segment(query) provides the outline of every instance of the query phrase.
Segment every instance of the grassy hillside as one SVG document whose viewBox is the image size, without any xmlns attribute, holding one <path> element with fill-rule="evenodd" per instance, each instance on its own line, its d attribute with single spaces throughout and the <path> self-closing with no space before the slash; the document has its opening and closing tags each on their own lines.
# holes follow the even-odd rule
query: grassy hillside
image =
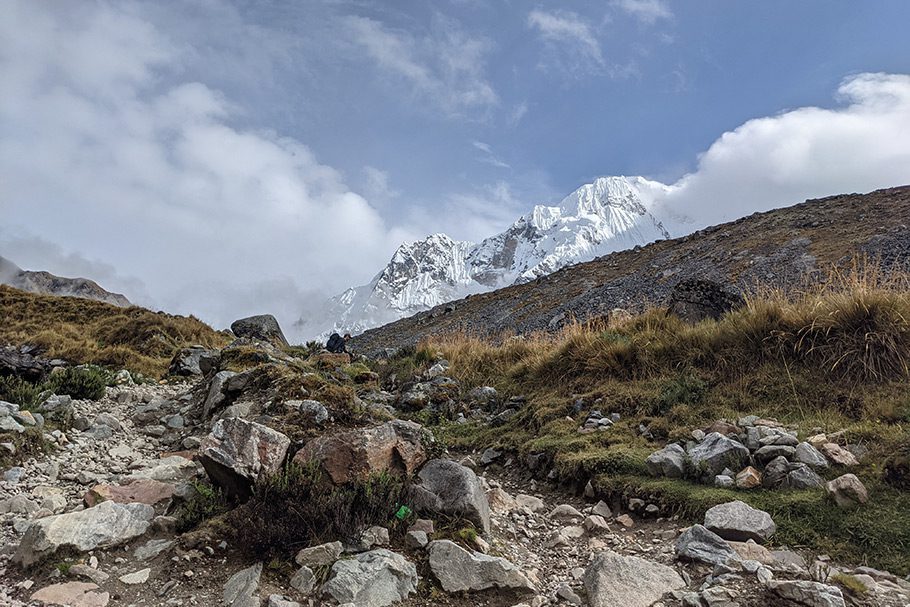
<svg viewBox="0 0 910 607">
<path fill-rule="evenodd" d="M 175 350 L 188 345 L 197 344 L 213 347 L 226 345 L 228 338 L 194 317 L 175 316 L 138 307 L 123 308 L 92 300 L 31 294 L 0 284 L 0 344 L 35 344 L 44 349 L 46 356 L 65 359 L 77 363 L 89 363 L 127 369 L 155 377 L 163 376 Z"/>
<path fill-rule="evenodd" d="M 570 325 L 557 334 L 540 333 L 493 341 L 461 334 L 429 339 L 405 360 L 390 361 L 389 368 L 420 364 L 440 353 L 451 363 L 451 374 L 468 386 L 492 385 L 504 396 L 525 395 L 528 403 L 501 427 L 480 424 L 442 425 L 436 432 L 453 444 L 476 448 L 501 447 L 521 454 L 546 453 L 563 478 L 592 483 L 605 495 L 643 496 L 695 522 L 710 505 L 738 498 L 771 512 L 780 527 L 777 542 L 817 549 L 848 561 L 873 564 L 906 575 L 910 570 L 910 495 L 906 470 L 910 438 L 910 290 L 905 275 L 882 279 L 876 272 L 861 272 L 827 281 L 827 286 L 788 295 L 774 291 L 751 297 L 745 307 L 718 320 L 687 325 L 656 308 L 622 321 Z M 822 491 L 726 491 L 688 481 L 653 478 L 647 474 L 644 458 L 671 440 L 679 440 L 723 417 L 733 421 L 750 414 L 771 417 L 798 429 L 801 440 L 814 433 L 845 431 L 844 441 L 868 451 L 856 472 L 870 491 L 870 503 L 849 513 L 839 510 Z M 577 431 L 591 408 L 623 416 L 609 431 L 582 435 Z M 640 425 L 648 429 L 653 438 L 641 436 Z M 842 469 L 826 473 L 831 478 L 847 471 Z"/>
</svg>

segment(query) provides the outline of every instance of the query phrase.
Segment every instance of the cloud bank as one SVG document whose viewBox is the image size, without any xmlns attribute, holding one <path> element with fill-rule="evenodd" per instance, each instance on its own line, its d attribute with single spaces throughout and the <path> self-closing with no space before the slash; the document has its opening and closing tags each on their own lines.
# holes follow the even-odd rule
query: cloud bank
<svg viewBox="0 0 910 607">
<path fill-rule="evenodd" d="M 863 73 L 846 78 L 838 88 L 837 98 L 843 105 L 835 108 L 804 107 L 783 112 L 775 116 L 753 119 L 720 137 L 700 156 L 696 170 L 680 179 L 662 202 L 664 212 L 685 214 L 693 220 L 677 230 L 696 229 L 728 221 L 756 212 L 796 203 L 811 198 L 910 184 L 910 110 L 910 75 L 875 73 Z"/>
<path fill-rule="evenodd" d="M 319 161 L 305 144 L 273 132 L 238 125 L 241 111 L 223 93 L 198 81 L 182 80 L 184 47 L 138 15 L 100 3 L 50 6 L 42 3 L 4 2 L 0 34 L 0 67 L 5 89 L 0 106 L 0 180 L 3 185 L 4 254 L 21 265 L 70 274 L 82 271 L 112 289 L 121 284 L 130 299 L 181 313 L 195 313 L 221 326 L 244 314 L 271 310 L 295 319 L 317 292 L 333 293 L 354 277 L 362 279 L 409 234 L 387 227 L 374 207 L 347 186 L 342 175 Z M 51 242 L 66 242 L 85 258 L 104 259 L 142 278 L 152 299 L 129 281 L 114 280 L 110 272 L 66 262 L 63 252 L 21 246 L 22 240 L 38 238 Z"/>
</svg>

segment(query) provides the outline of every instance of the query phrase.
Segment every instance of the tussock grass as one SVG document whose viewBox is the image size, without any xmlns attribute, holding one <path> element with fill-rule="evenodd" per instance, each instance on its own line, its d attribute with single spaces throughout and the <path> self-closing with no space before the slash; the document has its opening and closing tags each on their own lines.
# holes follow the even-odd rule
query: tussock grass
<svg viewBox="0 0 910 607">
<path fill-rule="evenodd" d="M 505 396 L 523 394 L 528 403 L 502 426 L 443 424 L 433 432 L 453 446 L 481 449 L 492 446 L 524 455 L 543 454 L 562 479 L 582 485 L 592 478 L 602 495 L 617 498 L 636 496 L 660 502 L 666 509 L 696 523 L 709 506 L 739 498 L 771 513 L 780 528 L 778 542 L 825 552 L 845 561 L 883 567 L 903 575 L 910 571 L 910 495 L 906 490 L 910 433 L 910 282 L 905 274 L 884 275 L 872 264 L 834 273 L 814 286 L 788 291 L 757 289 L 743 307 L 720 318 L 690 325 L 653 307 L 631 318 L 572 323 L 558 332 L 491 340 L 464 333 L 428 339 L 416 349 L 425 358 L 439 353 L 451 363 L 450 374 L 465 386 L 492 385 Z M 680 480 L 648 477 L 644 461 L 648 454 L 672 440 L 688 440 L 694 428 L 703 428 L 719 418 L 734 420 L 750 413 L 796 426 L 803 438 L 816 431 L 846 431 L 842 440 L 868 449 L 863 465 L 855 470 L 870 491 L 869 505 L 844 513 L 820 491 L 728 491 Z M 620 414 L 622 420 L 606 431 L 580 435 L 578 429 L 590 409 Z M 646 427 L 654 439 L 643 438 L 639 426 Z M 826 475 L 832 478 L 845 471 L 831 469 Z M 572 405 L 582 398 L 581 411 Z"/>
<path fill-rule="evenodd" d="M 30 294 L 0 284 L 0 343 L 39 345 L 49 357 L 61 358 L 76 363 L 90 363 L 109 367 L 124 368 L 153 377 L 161 377 L 166 371 L 170 359 L 179 348 L 195 344 L 219 348 L 228 342 L 227 335 L 216 331 L 196 318 L 175 316 L 138 307 L 120 308 L 109 304 L 85 299 Z"/>
</svg>

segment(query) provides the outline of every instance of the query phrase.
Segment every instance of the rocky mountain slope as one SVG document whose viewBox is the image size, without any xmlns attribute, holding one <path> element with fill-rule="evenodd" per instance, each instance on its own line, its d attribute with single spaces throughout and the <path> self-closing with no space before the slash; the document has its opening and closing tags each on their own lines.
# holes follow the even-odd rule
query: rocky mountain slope
<svg viewBox="0 0 910 607">
<path fill-rule="evenodd" d="M 862 194 L 850 194 L 809 201 L 790 207 L 757 214 L 671 240 L 662 240 L 581 263 L 523 283 L 453 301 L 354 337 L 353 347 L 366 353 L 415 343 L 427 335 L 466 331 L 479 334 L 520 333 L 558 328 L 570 318 L 582 319 L 606 314 L 616 307 L 631 308 L 664 301 L 675 284 L 687 279 L 710 279 L 748 291 L 759 285 L 794 287 L 807 280 L 817 280 L 833 263 L 845 264 L 858 255 L 879 259 L 886 267 L 910 260 L 910 189 L 906 186 Z"/>
<path fill-rule="evenodd" d="M 444 234 L 434 234 L 423 240 L 402 245 L 389 262 L 368 284 L 350 289 L 332 299 L 329 315 L 336 330 L 357 332 L 389 322 L 464 296 L 535 279 L 566 266 L 609 253 L 669 237 L 670 233 L 662 220 L 654 215 L 650 205 L 659 194 L 668 190 L 668 186 L 639 177 L 602 177 L 579 188 L 556 206 L 538 205 L 503 232 L 488 238 L 477 244 L 454 240 Z"/>
<path fill-rule="evenodd" d="M 6 258 L 0 257 L 0 284 L 4 284 L 26 292 L 44 295 L 52 295 L 83 298 L 104 302 L 120 307 L 127 307 L 133 304 L 123 295 L 107 291 L 91 280 L 83 278 L 68 278 L 57 276 L 45 271 L 33 271 L 23 270 Z"/>
</svg>

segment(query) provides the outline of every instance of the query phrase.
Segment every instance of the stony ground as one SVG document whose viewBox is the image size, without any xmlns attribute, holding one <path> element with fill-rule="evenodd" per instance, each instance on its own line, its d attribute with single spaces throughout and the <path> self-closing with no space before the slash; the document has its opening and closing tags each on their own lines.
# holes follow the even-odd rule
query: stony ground
<svg viewBox="0 0 910 607">
<path fill-rule="evenodd" d="M 55 446 L 49 454 L 4 471 L 0 487 L 0 604 L 15 607 L 47 604 L 148 606 L 169 605 L 223 605 L 225 584 L 231 576 L 253 563 L 241 560 L 230 538 L 201 541 L 178 537 L 167 505 L 189 489 L 188 482 L 205 473 L 191 457 L 210 427 L 194 418 L 198 410 L 189 384 L 109 387 L 105 398 L 98 401 L 73 401 L 73 429 L 52 435 Z M 529 594 L 496 589 L 470 594 L 446 594 L 432 582 L 430 569 L 420 568 L 421 590 L 401 605 L 499 606 L 561 604 L 586 604 L 583 577 L 597 555 L 607 550 L 664 565 L 679 573 L 686 585 L 654 604 L 667 605 L 750 606 L 795 604 L 833 606 L 840 604 L 812 594 L 801 603 L 789 603 L 770 593 L 761 581 L 827 579 L 837 571 L 852 572 L 871 589 L 862 596 L 846 596 L 847 604 L 897 606 L 910 605 L 910 583 L 873 570 L 855 570 L 827 562 L 823 556 L 785 551 L 772 553 L 754 543 L 737 546 L 742 565 L 716 567 L 677 561 L 676 542 L 686 526 L 680 521 L 663 518 L 650 504 L 633 502 L 634 512 L 621 512 L 617 506 L 563 493 L 558 488 L 533 481 L 517 467 L 506 461 L 479 471 L 492 511 L 492 533 L 474 546 L 513 562 L 537 589 Z M 139 501 L 155 504 L 156 516 L 145 534 L 121 545 L 68 555 L 59 554 L 24 571 L 11 559 L 30 523 L 48 516 L 82 509 L 85 492 L 100 484 L 99 493 L 133 486 Z M 323 604 L 292 589 L 287 569 L 266 563 L 255 593 L 264 599 L 276 594 L 304 604 Z M 43 589 L 71 581 L 98 586 L 66 586 L 69 598 L 29 600 Z M 395 545 L 390 549 L 413 555 L 419 548 Z M 294 605 L 276 598 L 267 604 L 276 607 Z M 451 454 L 456 460 L 468 454 Z"/>
</svg>

